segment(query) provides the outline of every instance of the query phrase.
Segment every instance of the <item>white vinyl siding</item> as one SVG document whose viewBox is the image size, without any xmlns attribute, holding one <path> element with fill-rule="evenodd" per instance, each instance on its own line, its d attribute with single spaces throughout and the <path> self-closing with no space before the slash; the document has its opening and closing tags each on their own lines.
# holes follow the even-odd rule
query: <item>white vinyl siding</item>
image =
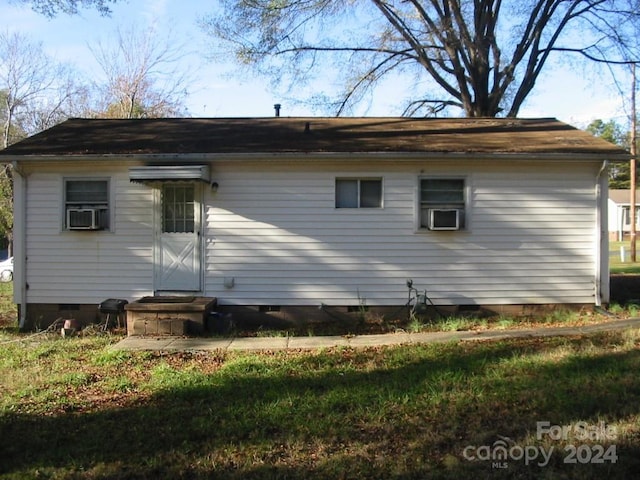
<svg viewBox="0 0 640 480">
<path fill-rule="evenodd" d="M 435 304 L 495 304 L 595 303 L 598 238 L 596 186 L 600 164 L 522 161 L 360 161 L 355 160 L 302 162 L 269 160 L 264 162 L 218 161 L 211 164 L 212 177 L 219 185 L 217 191 L 204 188 L 204 295 L 216 297 L 222 305 L 353 306 L 365 301 L 368 306 L 403 306 L 407 297 L 406 280 L 412 278 L 416 288 L 426 291 Z M 33 164 L 27 178 L 27 299 L 29 303 L 98 303 L 108 298 L 134 299 L 153 294 L 153 188 L 129 181 L 127 162 L 99 163 Z M 467 179 L 467 221 L 464 231 L 416 234 L 416 219 L 419 215 L 419 178 L 430 176 Z M 111 232 L 69 232 L 61 228 L 64 177 L 109 178 L 111 201 Z M 337 178 L 384 178 L 384 208 L 335 208 L 335 182 Z"/>
<path fill-rule="evenodd" d="M 152 190 L 143 185 L 129 182 L 127 167 L 123 165 L 95 164 L 76 164 L 69 166 L 37 166 L 28 177 L 28 191 L 26 232 L 27 254 L 26 272 L 28 285 L 27 298 L 29 303 L 96 304 L 108 298 L 121 298 L 130 300 L 153 293 L 152 238 Z M 65 178 L 108 178 L 110 189 L 111 231 L 65 231 L 61 226 L 65 208 L 63 191 Z"/>
<path fill-rule="evenodd" d="M 307 164 L 236 165 L 229 163 L 216 165 L 216 178 L 221 188 L 206 200 L 206 295 L 216 296 L 222 304 L 301 305 L 358 305 L 361 299 L 369 305 L 402 305 L 406 300 L 406 278 L 413 278 L 415 287 L 426 290 L 437 304 L 504 304 L 591 303 L 595 302 L 595 268 L 597 256 L 596 181 L 599 165 L 526 162 L 511 162 L 505 174 L 505 164 L 469 162 L 446 163 L 386 163 L 367 165 L 367 175 L 379 175 L 385 182 L 385 209 L 334 209 L 333 179 L 358 175 L 341 164 L 311 166 Z M 426 174 L 471 178 L 469 223 L 465 232 L 442 232 L 437 235 L 415 235 L 418 179 Z M 224 288 L 224 279 L 234 278 L 234 288 Z"/>
</svg>

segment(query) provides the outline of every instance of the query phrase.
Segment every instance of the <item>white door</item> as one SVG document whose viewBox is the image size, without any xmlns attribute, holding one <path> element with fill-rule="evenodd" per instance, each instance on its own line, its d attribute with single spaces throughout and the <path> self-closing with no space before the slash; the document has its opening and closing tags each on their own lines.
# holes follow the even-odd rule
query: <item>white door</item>
<svg viewBox="0 0 640 480">
<path fill-rule="evenodd" d="M 158 227 L 159 231 L 157 236 L 155 274 L 157 291 L 189 291 L 196 292 L 201 290 L 200 217 L 200 204 L 198 200 L 200 189 L 198 184 L 193 183 L 166 183 L 162 185 L 160 193 L 160 202 Z"/>
</svg>

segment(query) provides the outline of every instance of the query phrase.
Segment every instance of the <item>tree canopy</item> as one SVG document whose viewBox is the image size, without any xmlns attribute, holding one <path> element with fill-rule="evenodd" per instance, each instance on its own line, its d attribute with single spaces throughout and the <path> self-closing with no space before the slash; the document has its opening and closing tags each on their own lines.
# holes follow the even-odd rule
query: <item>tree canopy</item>
<svg viewBox="0 0 640 480">
<path fill-rule="evenodd" d="M 109 4 L 117 3 L 118 0 L 9 0 L 13 3 L 17 3 L 31 5 L 33 10 L 48 17 L 53 17 L 60 13 L 69 14 L 73 15 L 78 13 L 80 8 L 94 8 L 102 14 L 107 16 L 110 12 Z"/>
<path fill-rule="evenodd" d="M 145 30 L 133 27 L 128 29 L 119 29 L 109 39 L 108 43 L 100 42 L 90 48 L 103 73 L 104 82 L 97 84 L 97 89 L 102 95 L 99 107 L 92 116 L 111 118 L 144 118 L 185 115 L 184 100 L 187 95 L 187 85 L 190 73 L 179 67 L 179 60 L 186 55 L 188 51 L 186 46 L 175 41 L 170 32 L 164 32 L 161 37 L 153 28 Z"/>
<path fill-rule="evenodd" d="M 612 120 L 606 122 L 601 119 L 595 119 L 586 128 L 587 131 L 595 136 L 602 138 L 612 143 L 628 149 L 629 147 L 629 132 L 624 130 L 619 124 Z"/>
<path fill-rule="evenodd" d="M 398 74 L 411 79 L 413 91 L 405 106 L 406 115 L 429 115 L 452 107 L 461 109 L 466 116 L 516 116 L 548 63 L 551 56 L 574 54 L 593 61 L 620 63 L 637 60 L 637 29 L 640 17 L 640 0 L 271 0 L 221 0 L 220 11 L 203 18 L 203 26 L 208 33 L 233 48 L 238 62 L 270 76 L 277 82 L 286 82 L 300 89 L 308 82 L 322 75 L 339 80 L 341 91 L 330 99 L 334 114 L 344 114 L 383 81 Z"/>
<path fill-rule="evenodd" d="M 0 100 L 3 104 L 0 108 L 0 119 L 2 126 L 0 137 L 2 148 L 21 139 L 27 134 L 31 134 L 53 125 L 69 114 L 68 102 L 75 95 L 77 90 L 72 79 L 74 72 L 65 65 L 59 63 L 46 54 L 41 43 L 33 42 L 27 36 L 17 33 L 10 34 L 0 31 Z"/>
<path fill-rule="evenodd" d="M 600 119 L 595 119 L 586 128 L 587 131 L 596 136 L 627 149 L 630 147 L 630 132 L 626 130 L 613 120 L 610 120 L 606 122 Z M 616 189 L 630 189 L 630 163 L 610 164 L 609 175 L 609 187 Z"/>
</svg>

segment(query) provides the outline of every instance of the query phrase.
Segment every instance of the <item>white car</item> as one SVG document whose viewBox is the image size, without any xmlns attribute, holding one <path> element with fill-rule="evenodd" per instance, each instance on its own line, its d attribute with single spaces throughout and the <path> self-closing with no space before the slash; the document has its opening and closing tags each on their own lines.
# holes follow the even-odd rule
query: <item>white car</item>
<svg viewBox="0 0 640 480">
<path fill-rule="evenodd" d="M 5 282 L 12 281 L 13 277 L 13 257 L 7 258 L 7 260 L 0 262 L 0 281 Z"/>
</svg>

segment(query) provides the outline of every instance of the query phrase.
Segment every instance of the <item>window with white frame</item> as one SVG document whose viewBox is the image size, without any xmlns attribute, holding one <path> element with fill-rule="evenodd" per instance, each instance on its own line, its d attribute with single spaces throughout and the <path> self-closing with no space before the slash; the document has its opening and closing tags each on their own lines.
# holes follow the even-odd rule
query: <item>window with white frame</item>
<svg viewBox="0 0 640 480">
<path fill-rule="evenodd" d="M 337 178 L 335 184 L 335 208 L 382 208 L 382 179 L 378 178 Z"/>
<path fill-rule="evenodd" d="M 109 180 L 105 179 L 64 179 L 64 228 L 68 230 L 105 230 L 110 228 L 109 213 L 110 209 Z"/>
<path fill-rule="evenodd" d="M 624 225 L 628 226 L 631 225 L 630 212 L 630 206 L 625 206 L 623 207 L 624 219 Z M 636 207 L 636 213 L 635 218 L 636 222 L 636 226 L 640 226 L 640 207 Z"/>
<path fill-rule="evenodd" d="M 448 177 L 432 177 L 428 178 L 420 178 L 419 200 L 420 208 L 420 229 L 451 231 L 464 229 L 466 221 L 465 209 L 466 203 L 466 183 L 464 178 Z"/>
<path fill-rule="evenodd" d="M 194 184 L 168 183 L 162 187 L 162 231 L 165 233 L 193 233 L 195 230 L 195 188 Z"/>
</svg>

